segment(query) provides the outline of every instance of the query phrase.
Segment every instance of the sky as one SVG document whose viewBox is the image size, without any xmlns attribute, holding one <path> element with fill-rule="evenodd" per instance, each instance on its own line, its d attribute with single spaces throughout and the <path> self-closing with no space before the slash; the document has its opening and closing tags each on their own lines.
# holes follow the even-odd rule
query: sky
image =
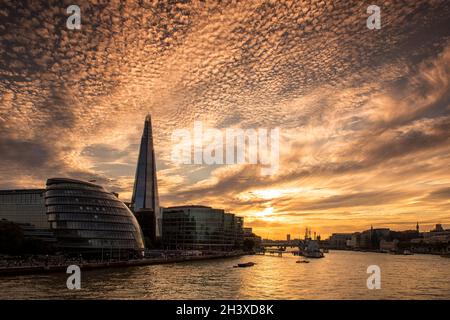
<svg viewBox="0 0 450 320">
<path fill-rule="evenodd" d="M 430 230 L 436 222 L 450 228 L 450 4 L 447 0 L 401 1 L 262 1 L 75 1 L 32 1 L 0 0 L 0 185 L 1 189 L 43 187 L 48 177 L 66 177 L 96 181 L 126 200 L 131 198 L 141 133 L 146 115 L 151 113 L 157 164 L 160 201 L 161 206 L 200 204 L 221 208 L 245 217 L 245 224 L 264 238 L 283 239 L 288 233 L 293 238 L 303 235 L 306 226 L 324 237 L 334 232 L 352 232 L 375 227 L 389 227 L 395 230 L 413 229 L 418 221 L 422 230 Z M 262 175 L 258 164 L 215 165 L 178 164 L 172 161 L 173 131 L 191 127 L 199 120 L 204 126 L 224 130 L 228 128 L 280 128 L 279 170 L 270 175 Z M 68 30 L 66 8 L 77 2 L 81 10 L 81 30 Z M 370 30 L 366 25 L 368 5 L 380 6 L 381 28 Z"/>
</svg>

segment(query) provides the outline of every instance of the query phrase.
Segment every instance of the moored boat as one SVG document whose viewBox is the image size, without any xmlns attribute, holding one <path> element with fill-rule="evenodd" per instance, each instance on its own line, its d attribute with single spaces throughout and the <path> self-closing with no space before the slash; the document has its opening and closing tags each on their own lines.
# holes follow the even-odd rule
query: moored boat
<svg viewBox="0 0 450 320">
<path fill-rule="evenodd" d="M 308 258 L 323 258 L 324 256 L 324 254 L 320 251 L 305 251 L 303 255 L 304 256 Z"/>
<path fill-rule="evenodd" d="M 322 258 L 324 257 L 324 253 L 320 250 L 317 240 L 312 240 L 308 238 L 304 240 L 303 245 L 301 245 L 299 249 L 300 255 L 301 255 L 308 258 Z"/>
</svg>

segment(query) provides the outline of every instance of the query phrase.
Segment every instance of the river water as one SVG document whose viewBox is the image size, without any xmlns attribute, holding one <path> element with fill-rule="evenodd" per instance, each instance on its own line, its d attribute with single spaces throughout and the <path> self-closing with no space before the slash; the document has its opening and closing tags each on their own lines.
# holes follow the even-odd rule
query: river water
<svg viewBox="0 0 450 320">
<path fill-rule="evenodd" d="M 6 277 L 0 277 L 0 299 L 450 299 L 450 259 L 429 255 L 413 255 L 409 256 L 343 251 L 331 251 L 322 259 L 312 260 L 308 263 L 295 263 L 299 258 L 286 253 L 282 258 L 273 256 L 248 256 L 216 260 L 178 263 L 172 264 L 89 271 L 81 272 L 81 290 L 68 290 L 66 286 L 67 274 L 53 274 Z M 366 274 L 368 265 L 378 265 L 381 270 L 381 289 L 368 290 L 366 282 L 370 274 Z M 232 268 L 237 262 L 256 261 L 256 266 L 246 268 Z"/>
</svg>

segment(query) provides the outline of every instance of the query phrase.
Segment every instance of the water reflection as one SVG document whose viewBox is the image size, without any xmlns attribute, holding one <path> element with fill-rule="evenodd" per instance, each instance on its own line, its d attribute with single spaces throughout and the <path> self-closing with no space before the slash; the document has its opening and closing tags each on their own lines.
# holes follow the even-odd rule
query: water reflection
<svg viewBox="0 0 450 320">
<path fill-rule="evenodd" d="M 312 260 L 307 264 L 298 264 L 294 262 L 299 258 L 287 254 L 284 258 L 265 256 L 249 256 L 237 258 L 175 264 L 82 272 L 82 290 L 74 291 L 66 289 L 67 274 L 38 275 L 0 278 L 0 298 L 37 299 L 47 298 L 52 299 L 426 299 L 450 299 L 450 259 L 426 255 L 400 256 L 383 254 L 337 251 L 331 251 L 324 259 Z M 368 290 L 366 286 L 367 275 L 366 268 L 373 263 L 380 266 L 382 274 L 380 290 Z M 249 268 L 232 268 L 236 263 L 254 261 L 256 265 Z"/>
</svg>

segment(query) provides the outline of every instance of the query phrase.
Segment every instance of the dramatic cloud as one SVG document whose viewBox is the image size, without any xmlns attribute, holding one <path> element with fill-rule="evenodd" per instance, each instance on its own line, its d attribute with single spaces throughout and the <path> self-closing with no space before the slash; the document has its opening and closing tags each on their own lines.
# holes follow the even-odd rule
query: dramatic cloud
<svg viewBox="0 0 450 320">
<path fill-rule="evenodd" d="M 299 0 L 295 1 L 81 1 L 81 30 L 66 29 L 67 8 L 73 1 L 29 1 L 3 0 L 0 12 L 0 188 L 42 187 L 47 178 L 59 175 L 95 181 L 121 193 L 123 200 L 131 197 L 139 141 L 145 115 L 152 114 L 161 201 L 164 206 L 194 203 L 221 207 L 246 217 L 246 222 L 263 236 L 282 237 L 287 233 L 298 236 L 307 225 L 323 235 L 336 231 L 350 231 L 377 225 L 411 229 L 418 220 L 428 227 L 435 223 L 450 224 L 449 188 L 450 183 L 450 6 L 447 0 L 381 1 L 381 30 L 369 30 L 366 25 L 368 1 Z M 193 127 L 194 121 L 202 121 L 205 128 L 280 128 L 280 169 L 272 176 L 262 176 L 258 165 L 182 165 L 171 162 L 172 132 L 177 129 Z"/>
</svg>

